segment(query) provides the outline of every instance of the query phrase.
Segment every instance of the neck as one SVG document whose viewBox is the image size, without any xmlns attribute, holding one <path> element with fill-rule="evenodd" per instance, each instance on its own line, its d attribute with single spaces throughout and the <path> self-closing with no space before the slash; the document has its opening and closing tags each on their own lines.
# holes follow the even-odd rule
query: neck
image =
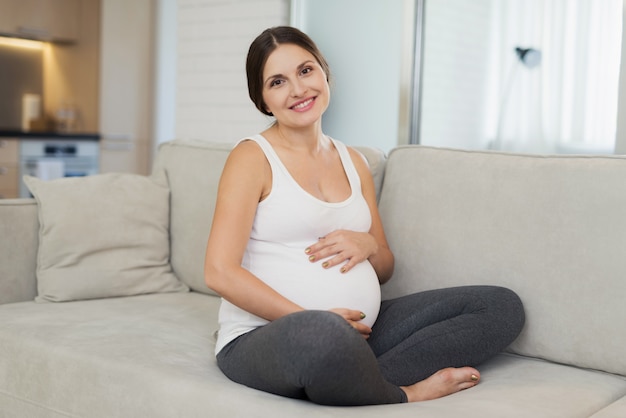
<svg viewBox="0 0 626 418">
<path fill-rule="evenodd" d="M 321 128 L 321 122 L 306 128 L 294 129 L 277 123 L 268 130 L 273 132 L 281 145 L 293 149 L 306 149 L 311 152 L 315 152 L 326 146 L 328 141 Z"/>
</svg>

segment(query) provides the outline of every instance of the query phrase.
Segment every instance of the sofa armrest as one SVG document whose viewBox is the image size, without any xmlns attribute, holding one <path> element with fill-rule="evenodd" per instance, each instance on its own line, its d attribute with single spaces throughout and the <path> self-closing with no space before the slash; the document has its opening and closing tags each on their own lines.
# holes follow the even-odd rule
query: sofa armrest
<svg viewBox="0 0 626 418">
<path fill-rule="evenodd" d="M 36 295 L 36 273 L 38 241 L 38 232 L 39 226 L 37 205 L 35 199 L 6 199 L 0 201 L 0 304 L 33 300 Z"/>
</svg>

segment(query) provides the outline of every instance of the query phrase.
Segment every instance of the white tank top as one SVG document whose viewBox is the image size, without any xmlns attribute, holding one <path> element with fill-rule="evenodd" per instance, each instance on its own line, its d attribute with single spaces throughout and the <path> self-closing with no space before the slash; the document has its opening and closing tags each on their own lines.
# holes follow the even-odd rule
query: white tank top
<svg viewBox="0 0 626 418">
<path fill-rule="evenodd" d="M 331 203 L 320 200 L 303 189 L 290 174 L 268 141 L 260 134 L 247 139 L 254 140 L 262 149 L 271 166 L 272 176 L 272 185 L 270 193 L 258 206 L 249 241 L 243 259 L 242 266 L 287 298 L 306 309 L 326 310 L 334 308 L 346 308 L 362 311 L 367 315 L 363 322 L 371 326 L 377 318 L 381 300 L 380 286 L 376 273 L 368 261 L 361 262 L 345 274 L 340 272 L 340 265 L 325 269 L 321 266 L 323 259 L 311 264 L 304 250 L 323 236 L 335 230 L 344 229 L 362 232 L 370 231 L 371 213 L 362 193 L 360 179 L 346 147 L 343 143 L 331 139 L 338 152 L 350 185 L 352 193 L 345 201 Z M 216 354 L 233 339 L 269 322 L 222 299 L 219 315 L 220 328 L 216 348 Z"/>
</svg>

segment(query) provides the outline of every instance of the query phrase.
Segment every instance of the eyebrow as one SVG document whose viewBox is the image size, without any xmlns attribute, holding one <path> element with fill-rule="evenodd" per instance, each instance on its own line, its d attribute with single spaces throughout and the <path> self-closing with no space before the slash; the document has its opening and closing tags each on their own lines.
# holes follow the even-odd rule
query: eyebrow
<svg viewBox="0 0 626 418">
<path fill-rule="evenodd" d="M 275 79 L 280 78 L 284 78 L 284 75 L 282 74 L 277 74 L 270 76 L 263 82 L 264 86 L 268 82 Z M 314 63 L 314 61 L 312 60 L 306 60 L 297 66 L 297 71 L 301 70 L 304 67 L 308 64 L 310 63 Z"/>
</svg>

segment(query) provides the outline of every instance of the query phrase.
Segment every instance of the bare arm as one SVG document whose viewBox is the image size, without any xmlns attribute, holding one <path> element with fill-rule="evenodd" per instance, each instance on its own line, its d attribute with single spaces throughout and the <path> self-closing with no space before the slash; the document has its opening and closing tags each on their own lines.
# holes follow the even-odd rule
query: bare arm
<svg viewBox="0 0 626 418">
<path fill-rule="evenodd" d="M 215 291 L 225 299 L 250 313 L 271 321 L 290 313 L 303 310 L 303 308 L 285 298 L 247 270 L 241 266 L 243 256 L 251 231 L 258 202 L 269 192 L 271 185 L 271 169 L 263 153 L 257 145 L 251 141 L 240 143 L 231 153 L 224 168 L 220 181 L 215 212 L 206 252 L 204 273 L 207 286 Z"/>
<path fill-rule="evenodd" d="M 362 186 L 362 193 L 369 206 L 372 219 L 372 224 L 369 232 L 375 239 L 378 245 L 377 251 L 369 256 L 368 259 L 377 273 L 381 284 L 385 283 L 391 278 L 394 268 L 394 257 L 389 247 L 384 230 L 378 209 L 374 182 L 369 168 L 363 156 L 352 148 L 349 148 L 351 155 L 360 177 Z"/>
</svg>

